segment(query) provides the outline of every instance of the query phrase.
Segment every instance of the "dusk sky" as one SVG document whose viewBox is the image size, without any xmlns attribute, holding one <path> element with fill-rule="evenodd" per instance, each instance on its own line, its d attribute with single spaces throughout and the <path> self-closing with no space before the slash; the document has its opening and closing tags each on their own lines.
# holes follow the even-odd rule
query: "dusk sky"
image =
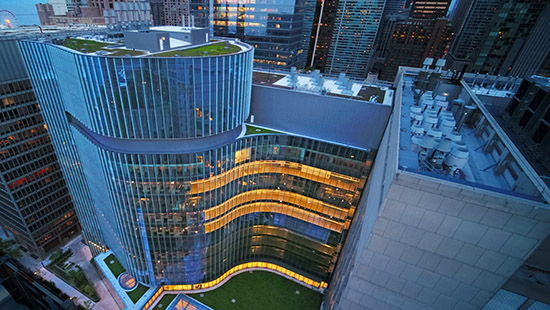
<svg viewBox="0 0 550 310">
<path fill-rule="evenodd" d="M 35 0 L 0 0 L 0 10 L 6 10 L 10 11 L 15 14 L 18 20 L 20 25 L 28 25 L 39 24 L 39 19 L 36 10 L 35 3 L 48 3 L 48 0 L 41 0 L 43 1 Z"/>
</svg>

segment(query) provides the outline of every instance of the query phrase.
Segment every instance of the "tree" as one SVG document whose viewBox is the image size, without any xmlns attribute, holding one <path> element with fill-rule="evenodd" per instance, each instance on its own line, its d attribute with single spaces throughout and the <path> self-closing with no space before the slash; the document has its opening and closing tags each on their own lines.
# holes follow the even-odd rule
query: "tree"
<svg viewBox="0 0 550 310">
<path fill-rule="evenodd" d="M 20 259 L 22 255 L 20 250 L 18 247 L 14 247 L 12 246 L 16 243 L 12 240 L 8 240 L 0 239 L 0 251 L 1 251 L 10 256 L 14 259 Z"/>
</svg>

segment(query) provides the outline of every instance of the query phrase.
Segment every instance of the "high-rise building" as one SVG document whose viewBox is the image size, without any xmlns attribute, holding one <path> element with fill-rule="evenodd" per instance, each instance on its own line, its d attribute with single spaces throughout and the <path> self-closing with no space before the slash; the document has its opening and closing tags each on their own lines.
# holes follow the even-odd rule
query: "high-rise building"
<svg viewBox="0 0 550 310">
<path fill-rule="evenodd" d="M 329 282 L 356 211 L 376 153 L 377 144 L 390 112 L 392 92 L 351 82 L 345 77 L 325 82 L 322 77 L 281 76 L 268 87 L 259 86 L 253 93 L 255 105 L 251 107 L 252 70 L 254 50 L 250 45 L 236 41 L 217 42 L 207 46 L 158 52 L 134 57 L 100 56 L 82 53 L 64 46 L 72 39 L 62 38 L 51 42 L 25 41 L 20 42 L 43 108 L 83 225 L 83 232 L 96 258 L 113 287 L 120 287 L 117 277 L 107 266 L 118 260 L 132 277 L 155 292 L 211 288 L 242 269 L 263 268 L 288 276 L 322 292 Z M 143 305 L 153 293 L 127 306 Z M 318 95 L 311 92 L 307 85 L 318 85 Z M 356 133 L 367 131 L 371 133 L 367 138 Z M 304 86 L 309 92 L 291 90 Z M 342 115 L 338 121 L 330 119 L 337 114 Z M 249 116 L 254 125 L 244 123 Z M 345 96 L 363 100 L 348 100 Z"/>
<path fill-rule="evenodd" d="M 42 258 L 78 233 L 80 229 L 71 198 L 50 139 L 48 128 L 44 123 L 43 116 L 32 85 L 26 72 L 17 43 L 17 36 L 3 33 L 0 42 L 0 67 L 4 68 L 0 71 L 0 222 L 5 229 L 9 230 L 20 244 Z"/>
<path fill-rule="evenodd" d="M 165 19 L 164 4 L 164 0 L 148 0 L 148 1 L 150 5 L 153 24 L 155 26 L 162 26 L 167 25 Z"/>
<path fill-rule="evenodd" d="M 507 0 L 493 1 L 475 1 L 462 29 L 453 45 L 451 52 L 453 62 L 450 68 L 460 70 L 464 65 L 468 65 L 468 71 L 473 72 L 506 75 L 517 75 L 524 77 L 536 73 L 549 53 L 549 35 L 546 30 L 549 24 L 549 16 L 548 1 Z"/>
<path fill-rule="evenodd" d="M 393 80 L 400 66 L 420 67 L 426 57 L 433 58 L 440 58 L 444 57 L 451 42 L 453 33 L 448 19 L 443 18 L 431 19 L 420 19 L 408 18 L 410 19 L 397 20 L 394 25 L 392 35 L 387 46 L 384 60 L 384 64 L 379 77 L 384 80 Z"/>
<path fill-rule="evenodd" d="M 348 262 L 337 265 L 331 282 L 325 294 L 324 305 L 329 309 L 530 309 L 550 307 L 549 288 L 550 254 L 548 250 L 550 227 L 550 192 L 548 188 L 488 112 L 487 107 L 511 99 L 509 88 L 491 88 L 487 80 L 472 89 L 464 80 L 442 78 L 442 62 L 431 71 L 428 61 L 423 68 L 401 67 L 394 82 L 396 93 L 393 112 L 378 151 L 366 189 L 367 198 L 361 222 L 354 222 L 339 260 Z M 514 85 L 505 79 L 503 85 Z"/>
<path fill-rule="evenodd" d="M 165 25 L 178 26 L 182 26 L 184 18 L 187 19 L 190 15 L 191 11 L 190 10 L 190 0 L 163 0 L 164 19 Z M 199 25 L 202 27 L 207 27 L 206 23 L 205 25 Z"/>
<path fill-rule="evenodd" d="M 487 32 L 493 21 L 493 17 L 500 1 L 498 0 L 490 0 L 486 1 L 474 1 L 462 26 L 457 30 L 457 34 L 453 40 L 451 48 L 449 52 L 449 56 L 451 63 L 449 64 L 452 69 L 458 70 L 462 70 L 463 66 L 469 64 L 472 60 L 477 50 L 482 44 Z"/>
<path fill-rule="evenodd" d="M 306 64 L 315 8 L 315 0 L 297 0 L 287 1 L 277 0 L 268 2 L 264 1 L 227 2 L 217 1 L 213 3 L 212 19 L 213 35 L 223 37 L 234 37 L 255 47 L 254 64 L 260 68 L 288 71 L 292 67 L 304 68 Z"/>
<path fill-rule="evenodd" d="M 411 18 L 437 18 L 446 16 L 450 5 L 452 0 L 413 0 L 411 8 Z"/>
<path fill-rule="evenodd" d="M 312 31 L 311 32 L 311 38 L 308 53 L 307 66 L 318 69 L 324 73 L 326 65 L 328 52 L 334 28 L 333 26 L 335 21 L 339 2 L 338 0 L 319 0 L 316 5 Z"/>
<path fill-rule="evenodd" d="M 333 26 L 334 27 L 328 52 L 327 61 L 324 71 L 328 74 L 334 74 L 345 73 L 356 78 L 362 78 L 366 77 L 369 70 L 369 65 L 374 52 L 374 43 L 382 17 L 384 7 L 386 0 L 380 0 L 370 1 L 364 0 L 352 0 L 348 1 L 339 1 L 335 20 Z"/>
</svg>

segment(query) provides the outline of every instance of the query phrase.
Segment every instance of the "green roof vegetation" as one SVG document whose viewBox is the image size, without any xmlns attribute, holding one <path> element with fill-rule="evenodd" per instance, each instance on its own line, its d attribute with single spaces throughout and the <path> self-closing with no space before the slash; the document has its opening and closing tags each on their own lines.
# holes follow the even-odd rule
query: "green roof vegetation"
<svg viewBox="0 0 550 310">
<path fill-rule="evenodd" d="M 217 289 L 208 292 L 202 293 L 204 297 L 200 297 L 200 294 L 190 294 L 191 297 L 215 309 L 231 310 L 242 309 L 283 310 L 291 309 L 310 310 L 318 310 L 321 304 L 322 298 L 321 294 L 298 284 L 281 276 L 268 272 L 260 271 L 242 273 L 234 277 Z M 235 300 L 234 304 L 231 299 Z"/>
<path fill-rule="evenodd" d="M 128 55 L 135 56 L 143 55 L 145 53 L 142 51 L 137 50 L 121 49 L 106 49 L 106 51 L 108 51 L 115 52 L 108 55 L 109 56 L 124 56 Z"/>
<path fill-rule="evenodd" d="M 115 48 L 111 49 L 106 47 L 113 46 L 113 43 L 108 43 L 82 39 L 74 39 L 70 38 L 65 40 L 60 44 L 64 46 L 80 52 L 84 48 L 86 53 L 91 53 L 101 51 L 110 52 L 105 56 L 123 56 L 127 55 L 136 56 L 142 55 L 145 53 L 143 51 L 139 51 L 121 48 Z"/>
<path fill-rule="evenodd" d="M 167 309 L 167 308 L 170 304 L 177 296 L 176 294 L 167 294 L 163 296 L 157 305 L 154 309 Z"/>
<path fill-rule="evenodd" d="M 241 49 L 240 47 L 225 41 L 202 46 L 193 48 L 178 50 L 173 50 L 165 52 L 154 54 L 150 56 L 159 57 L 174 57 L 176 54 L 182 57 L 189 56 L 207 56 L 222 55 L 234 53 L 240 51 Z"/>
<path fill-rule="evenodd" d="M 280 133 L 280 132 L 272 130 L 249 125 L 246 125 L 246 131 L 245 135 L 262 134 L 276 133 Z"/>
<path fill-rule="evenodd" d="M 135 289 L 129 292 L 127 292 L 127 294 L 130 298 L 134 304 L 147 292 L 149 288 L 147 286 L 143 285 L 140 283 Z"/>
<path fill-rule="evenodd" d="M 119 275 L 126 271 L 124 267 L 123 267 L 113 253 L 104 259 L 105 263 L 111 271 L 115 278 L 118 278 Z"/>
<path fill-rule="evenodd" d="M 88 53 L 103 50 L 104 47 L 111 45 L 110 43 L 107 43 L 90 40 L 79 39 L 75 39 L 69 38 L 70 39 L 66 39 L 60 44 L 62 45 L 77 51 L 81 51 L 84 47 Z"/>
</svg>

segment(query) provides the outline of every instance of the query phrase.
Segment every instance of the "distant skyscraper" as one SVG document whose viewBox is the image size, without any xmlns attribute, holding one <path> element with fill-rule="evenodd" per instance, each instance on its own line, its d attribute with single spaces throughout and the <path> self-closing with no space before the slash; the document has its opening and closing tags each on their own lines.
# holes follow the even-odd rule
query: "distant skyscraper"
<svg viewBox="0 0 550 310">
<path fill-rule="evenodd" d="M 16 37 L 0 34 L 0 113 L 0 222 L 4 228 L 10 231 L 19 243 L 44 259 L 51 250 L 60 246 L 80 231 L 77 217 L 46 126 L 43 121 L 42 114 L 30 81 L 26 74 L 25 67 L 19 52 Z"/>
<path fill-rule="evenodd" d="M 254 46 L 255 50 L 254 57 L 254 66 L 278 70 L 288 70 L 291 66 L 303 68 L 306 64 L 315 7 L 315 0 L 274 0 L 267 5 L 263 2 L 249 1 L 214 2 L 212 16 L 213 36 L 226 37 L 235 37 Z M 193 5 L 193 15 L 203 12 L 197 5 Z"/>
<path fill-rule="evenodd" d="M 445 17 L 450 6 L 451 0 L 413 0 L 411 8 L 411 17 L 416 18 L 432 18 Z"/>
<path fill-rule="evenodd" d="M 338 8 L 339 0 L 319 0 L 317 2 L 311 35 L 310 45 L 308 51 L 308 55 L 307 66 L 311 66 L 324 72 L 327 60 L 328 53 L 332 36 L 333 36 L 334 24 Z"/>
<path fill-rule="evenodd" d="M 487 0 L 485 1 L 474 1 L 470 10 L 462 26 L 457 33 L 453 41 L 449 54 L 451 63 L 449 64 L 453 70 L 462 70 L 462 66 L 469 64 L 473 58 L 476 52 L 480 47 L 488 30 L 491 25 L 500 0 Z"/>
<path fill-rule="evenodd" d="M 152 21 L 154 26 L 159 26 L 166 25 L 164 7 L 164 0 L 148 0 L 151 9 Z"/>
<path fill-rule="evenodd" d="M 448 17 L 456 33 L 460 32 L 469 13 L 474 3 L 478 3 L 483 1 L 467 0 L 455 0 L 456 2 L 453 9 L 448 13 Z"/>
<path fill-rule="evenodd" d="M 548 1 L 521 0 L 502 0 L 496 9 L 489 26 L 485 32 L 485 36 L 481 39 L 479 47 L 473 54 L 471 63 L 469 70 L 473 72 L 507 75 L 513 72 L 516 60 L 520 57 L 524 59 L 536 56 L 536 54 L 531 55 L 521 55 L 527 46 L 527 54 L 531 52 L 526 44 L 532 32 L 541 16 L 548 18 L 542 14 L 546 6 L 548 6 Z M 547 32 L 547 28 L 546 31 L 540 33 L 540 38 L 544 38 Z M 541 63 L 546 55 L 538 56 Z M 542 44 L 548 42 L 536 42 Z M 481 28 L 477 31 L 483 31 Z"/>
<path fill-rule="evenodd" d="M 164 17 L 165 25 L 181 26 L 183 22 L 183 18 L 186 17 L 186 18 L 190 15 L 190 11 L 189 0 L 163 0 L 164 2 L 163 6 L 164 12 Z"/>
<path fill-rule="evenodd" d="M 350 0 L 348 1 L 339 1 L 338 8 L 334 24 L 333 34 L 331 40 L 326 63 L 325 72 L 329 74 L 337 74 L 343 72 L 356 78 L 363 78 L 367 76 L 369 64 L 373 55 L 374 49 L 374 43 L 381 20 L 386 0 Z"/>
<path fill-rule="evenodd" d="M 433 19 L 410 19 L 400 20 L 395 23 L 391 39 L 386 50 L 384 66 L 380 75 L 380 78 L 388 81 L 393 80 L 400 66 L 420 67 L 426 57 L 435 58 L 441 58 L 445 56 L 446 50 L 452 38 L 452 31 L 448 19 L 443 18 Z"/>
</svg>

